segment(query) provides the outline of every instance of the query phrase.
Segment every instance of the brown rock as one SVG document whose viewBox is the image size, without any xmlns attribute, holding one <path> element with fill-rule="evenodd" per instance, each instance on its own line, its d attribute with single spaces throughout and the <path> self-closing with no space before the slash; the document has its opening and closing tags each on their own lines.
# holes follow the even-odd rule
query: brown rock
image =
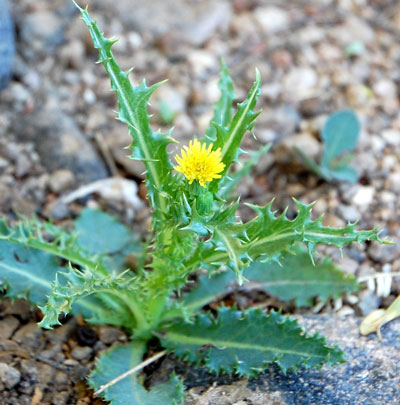
<svg viewBox="0 0 400 405">
<path fill-rule="evenodd" d="M 15 317 L 11 316 L 7 316 L 6 318 L 0 321 L 0 340 L 7 339 L 9 339 L 12 335 L 19 325 L 19 322 Z"/>
</svg>

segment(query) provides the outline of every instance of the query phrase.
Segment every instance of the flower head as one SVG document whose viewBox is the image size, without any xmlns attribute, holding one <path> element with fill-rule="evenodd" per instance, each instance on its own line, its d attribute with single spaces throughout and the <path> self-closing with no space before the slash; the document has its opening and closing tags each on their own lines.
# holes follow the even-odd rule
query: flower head
<svg viewBox="0 0 400 405">
<path fill-rule="evenodd" d="M 181 157 L 176 155 L 176 160 L 178 165 L 173 168 L 181 173 L 183 173 L 191 185 L 194 180 L 198 180 L 201 186 L 206 187 L 206 182 L 208 182 L 221 177 L 220 173 L 224 170 L 225 165 L 221 160 L 221 149 L 219 148 L 213 152 L 213 144 L 209 144 L 207 148 L 205 143 L 202 144 L 196 139 L 189 142 L 189 147 L 185 146 L 181 151 Z"/>
</svg>

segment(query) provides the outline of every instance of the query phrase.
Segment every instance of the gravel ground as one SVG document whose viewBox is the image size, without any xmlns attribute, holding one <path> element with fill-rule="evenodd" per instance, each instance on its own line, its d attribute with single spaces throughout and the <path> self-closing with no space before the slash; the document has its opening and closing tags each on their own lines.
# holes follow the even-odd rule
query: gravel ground
<svg viewBox="0 0 400 405">
<path fill-rule="evenodd" d="M 155 127 L 164 127 L 161 111 L 162 102 L 168 104 L 173 114 L 174 136 L 183 142 L 204 131 L 212 114 L 211 103 L 218 98 L 217 84 L 220 58 L 225 57 L 235 83 L 238 100 L 244 97 L 254 78 L 254 67 L 260 70 L 263 82 L 260 107 L 264 110 L 255 127 L 257 141 L 248 136 L 245 141 L 248 149 L 256 149 L 262 144 L 273 142 L 272 151 L 238 188 L 243 200 L 264 203 L 276 196 L 276 210 L 291 205 L 292 196 L 306 203 L 316 200 L 315 215 L 326 212 L 325 223 L 336 227 L 358 219 L 360 228 L 380 227 L 384 236 L 400 242 L 400 116 L 399 112 L 400 4 L 391 0 L 282 1 L 235 0 L 227 1 L 152 0 L 151 5 L 139 0 L 98 0 L 88 2 L 93 15 L 107 35 L 121 37 L 113 52 L 124 69 L 135 65 L 134 81 L 140 82 L 144 76 L 150 84 L 165 78 L 170 79 L 156 94 L 152 103 Z M 84 205 L 103 208 L 117 214 L 138 232 L 146 232 L 149 216 L 148 209 L 136 201 L 125 201 L 117 190 L 111 199 L 97 192 L 67 204 L 59 202 L 65 195 L 83 185 L 118 175 L 138 184 L 138 196 L 143 198 L 142 166 L 125 158 L 123 147 L 130 143 L 126 128 L 114 119 L 115 100 L 102 67 L 95 64 L 96 56 L 87 33 L 72 4 L 66 0 L 14 0 L 12 5 L 17 31 L 17 54 L 14 77 L 7 89 L 0 93 L 0 212 L 12 219 L 19 213 L 53 219 L 62 224 L 77 215 Z M 115 333 L 121 340 L 126 337 L 116 330 L 87 328 L 79 319 L 68 319 L 64 326 L 52 332 L 44 332 L 33 327 L 39 313 L 30 311 L 22 301 L 12 306 L 6 301 L 0 304 L 0 404 L 76 404 L 93 403 L 82 381 L 96 354 L 116 340 L 103 335 Z M 322 146 L 318 134 L 328 113 L 353 107 L 362 123 L 362 132 L 353 163 L 361 175 L 357 184 L 323 182 L 304 168 L 290 150 L 295 144 L 314 156 L 320 156 Z M 372 243 L 346 249 L 342 258 L 336 249 L 325 249 L 347 273 L 363 277 L 379 272 L 400 272 L 400 251 L 397 246 L 380 246 Z M 378 298 L 373 288 L 307 312 L 337 312 L 339 316 L 363 316 L 379 306 L 388 306 L 400 292 L 400 283 L 394 278 L 389 296 Z"/>
</svg>

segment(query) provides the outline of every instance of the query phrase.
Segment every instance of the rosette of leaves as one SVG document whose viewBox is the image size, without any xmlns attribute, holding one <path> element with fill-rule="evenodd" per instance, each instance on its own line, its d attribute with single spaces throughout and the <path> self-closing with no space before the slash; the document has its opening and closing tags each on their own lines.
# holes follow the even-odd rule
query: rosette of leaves
<svg viewBox="0 0 400 405">
<path fill-rule="evenodd" d="M 254 212 L 254 218 L 247 222 L 240 221 L 237 211 L 241 200 L 233 198 L 234 188 L 240 178 L 247 175 L 267 147 L 252 154 L 239 170 L 233 171 L 233 164 L 242 161 L 240 145 L 245 134 L 252 131 L 257 117 L 256 105 L 260 92 L 261 78 L 259 72 L 246 98 L 234 108 L 235 100 L 233 85 L 226 64 L 222 62 L 220 85 L 221 97 L 215 107 L 213 119 L 203 138 L 198 140 L 220 160 L 215 167 L 224 169 L 209 182 L 188 181 L 184 175 L 175 172 L 166 146 L 175 142 L 171 132 L 164 134 L 152 131 L 147 107 L 150 97 L 161 83 L 148 86 L 143 82 L 136 86 L 132 85 L 128 73 L 121 70 L 112 53 L 113 40 L 106 38 L 86 10 L 79 8 L 83 20 L 87 27 L 116 94 L 119 106 L 118 118 L 126 124 L 132 137 L 132 159 L 141 160 L 145 164 L 149 206 L 154 217 L 148 241 L 143 247 L 127 228 L 108 215 L 99 211 L 84 210 L 69 233 L 51 223 L 22 219 L 15 227 L 0 222 L 0 282 L 5 293 L 12 298 L 25 297 L 42 309 L 43 317 L 40 326 L 50 328 L 58 324 L 60 314 L 81 313 L 89 322 L 115 325 L 125 329 L 133 339 L 131 344 L 112 348 L 98 360 L 97 367 L 89 378 L 89 383 L 95 390 L 129 369 L 138 366 L 146 355 L 147 341 L 158 337 L 161 346 L 192 363 L 203 365 L 213 372 L 237 373 L 249 377 L 263 370 L 272 362 L 277 363 L 283 371 L 337 364 L 343 362 L 343 354 L 337 347 L 329 345 L 322 336 L 306 334 L 296 321 L 280 313 L 251 309 L 240 311 L 235 308 L 222 307 L 214 314 L 202 310 L 236 281 L 243 287 L 248 280 L 260 283 L 266 291 L 284 300 L 294 300 L 300 305 L 309 305 L 315 297 L 325 300 L 358 287 L 355 280 L 346 278 L 328 261 L 312 263 L 314 249 L 317 244 L 328 244 L 342 248 L 352 242 L 381 241 L 376 230 L 357 231 L 352 223 L 337 229 L 323 226 L 321 218 L 311 219 L 312 206 L 295 201 L 298 212 L 294 219 L 287 218 L 286 211 L 279 215 L 273 210 L 271 201 L 264 206 L 248 205 Z M 103 398 L 113 404 L 183 404 L 183 387 L 177 375 L 162 384 L 146 389 L 142 384 L 137 371 L 102 391 Z M 188 294 L 181 292 L 190 275 L 200 269 L 207 270 L 208 276 L 200 278 L 198 286 Z M 125 258 L 132 254 L 138 257 L 136 269 L 130 269 Z M 281 286 L 302 285 L 295 294 L 288 293 L 286 288 L 277 288 L 278 282 Z M 294 271 L 293 257 L 297 259 L 305 273 Z M 307 248 L 298 251 L 299 243 Z M 278 263 L 283 266 L 280 273 Z"/>
</svg>

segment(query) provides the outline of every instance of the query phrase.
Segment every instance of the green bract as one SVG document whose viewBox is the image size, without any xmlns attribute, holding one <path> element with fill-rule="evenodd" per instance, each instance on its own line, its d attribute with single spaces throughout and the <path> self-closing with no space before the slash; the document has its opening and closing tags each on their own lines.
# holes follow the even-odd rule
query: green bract
<svg viewBox="0 0 400 405">
<path fill-rule="evenodd" d="M 84 23 L 88 26 L 94 45 L 109 76 L 119 104 L 118 118 L 126 124 L 133 138 L 131 158 L 143 161 L 146 168 L 146 181 L 153 220 L 148 244 L 142 248 L 128 228 L 101 211 L 84 210 L 69 233 L 50 223 L 24 219 L 15 227 L 9 227 L 4 220 L 0 225 L 0 282 L 7 295 L 13 298 L 23 297 L 40 306 L 44 316 L 39 326 L 50 328 L 58 324 L 59 314 L 81 313 L 88 322 L 116 325 L 127 330 L 134 341 L 126 346 L 116 346 L 101 357 L 88 381 L 94 390 L 142 362 L 149 339 L 157 338 L 166 349 L 189 361 L 201 364 L 215 372 L 237 373 L 249 377 L 261 371 L 271 362 L 276 362 L 283 371 L 343 362 L 343 353 L 316 335 L 308 336 L 295 321 L 278 313 L 252 309 L 239 311 L 235 308 L 220 308 L 215 315 L 201 309 L 239 284 L 244 288 L 249 280 L 284 301 L 295 300 L 298 305 L 310 305 L 316 296 L 323 301 L 358 288 L 356 280 L 345 276 L 327 260 L 313 262 L 313 254 L 316 244 L 328 244 L 341 248 L 353 242 L 381 241 L 376 230 L 356 231 L 353 223 L 338 229 L 323 226 L 320 218 L 312 220 L 311 207 L 295 200 L 298 212 L 294 219 L 289 219 L 285 212 L 278 216 L 272 209 L 272 202 L 262 206 L 249 205 L 256 215 L 248 222 L 242 222 L 236 213 L 240 202 L 234 195 L 234 189 L 240 178 L 247 175 L 269 146 L 254 152 L 239 171 L 232 171 L 232 163 L 238 162 L 242 137 L 253 128 L 258 113 L 255 109 L 260 92 L 261 79 L 259 73 L 245 100 L 233 108 L 234 94 L 233 85 L 226 65 L 222 62 L 220 85 L 221 97 L 216 106 L 213 119 L 203 139 L 198 140 L 220 151 L 224 169 L 221 178 L 216 178 L 203 187 L 195 180 L 191 185 L 183 175 L 174 172 L 166 146 L 174 140 L 170 134 L 153 133 L 147 108 L 150 97 L 160 84 L 148 87 L 144 82 L 135 88 L 131 83 L 128 72 L 123 72 L 113 57 L 112 46 L 114 42 L 103 35 L 86 10 L 80 9 Z M 103 398 L 114 404 L 183 404 L 183 386 L 176 375 L 168 381 L 147 391 L 134 373 L 102 391 Z M 208 274 L 200 275 L 198 286 L 187 293 L 181 292 L 190 275 L 200 269 L 206 270 Z M 139 265 L 134 271 L 127 269 L 124 260 L 127 254 L 136 254 Z M 340 145 L 324 160 L 331 159 L 347 147 Z M 58 257 L 69 263 L 66 268 Z"/>
</svg>

